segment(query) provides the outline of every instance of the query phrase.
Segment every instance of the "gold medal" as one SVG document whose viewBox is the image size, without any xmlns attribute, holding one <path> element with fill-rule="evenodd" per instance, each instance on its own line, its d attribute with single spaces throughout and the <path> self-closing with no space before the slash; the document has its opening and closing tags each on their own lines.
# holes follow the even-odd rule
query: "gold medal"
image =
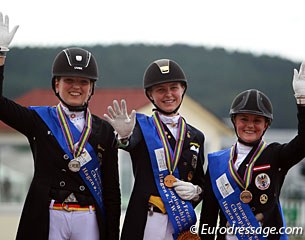
<svg viewBox="0 0 305 240">
<path fill-rule="evenodd" d="M 240 194 L 240 200 L 244 203 L 246 204 L 252 201 L 252 194 L 251 192 L 247 190 L 243 190 Z"/>
<path fill-rule="evenodd" d="M 171 174 L 169 175 L 168 175 L 164 178 L 164 182 L 165 186 L 167 186 L 169 188 L 173 187 L 173 183 L 176 182 L 176 178 Z"/>
</svg>

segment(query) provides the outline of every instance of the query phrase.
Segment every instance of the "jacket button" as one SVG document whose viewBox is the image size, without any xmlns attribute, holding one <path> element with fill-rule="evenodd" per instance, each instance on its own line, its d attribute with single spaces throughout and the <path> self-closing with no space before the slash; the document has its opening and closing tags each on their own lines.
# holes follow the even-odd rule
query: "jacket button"
<svg viewBox="0 0 305 240">
<path fill-rule="evenodd" d="M 85 186 L 81 185 L 79 188 L 80 191 L 84 191 L 85 190 Z"/>
<path fill-rule="evenodd" d="M 66 153 L 63 157 L 65 160 L 69 159 L 69 157 Z"/>
<path fill-rule="evenodd" d="M 59 185 L 61 186 L 59 187 L 64 187 L 65 186 L 65 182 L 63 181 L 61 181 Z"/>
</svg>

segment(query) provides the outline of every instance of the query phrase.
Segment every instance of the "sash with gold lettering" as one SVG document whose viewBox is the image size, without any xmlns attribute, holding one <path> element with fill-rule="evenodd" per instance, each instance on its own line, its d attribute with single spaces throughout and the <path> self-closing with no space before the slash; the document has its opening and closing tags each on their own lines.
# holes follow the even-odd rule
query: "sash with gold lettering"
<svg viewBox="0 0 305 240">
<path fill-rule="evenodd" d="M 214 193 L 218 201 L 220 206 L 230 225 L 233 229 L 237 230 L 233 232 L 240 240 L 257 239 L 261 240 L 265 239 L 262 234 L 248 233 L 246 230 L 256 229 L 256 228 L 260 227 L 259 223 L 255 217 L 249 205 L 241 202 L 240 197 L 241 192 L 238 186 L 232 177 L 228 167 L 228 163 L 231 158 L 232 153 L 233 149 L 225 150 L 210 154 L 208 154 L 208 167 Z M 245 231 L 238 231 L 242 229 L 245 229 Z"/>
<path fill-rule="evenodd" d="M 254 239 L 263 240 L 267 239 L 263 235 L 262 229 L 259 223 L 255 217 L 248 203 L 242 202 L 240 198 L 241 191 L 238 182 L 234 173 L 232 175 L 232 162 L 235 150 L 234 146 L 228 149 L 209 154 L 208 155 L 208 168 L 210 175 L 213 191 L 218 201 L 223 213 L 230 224 L 232 233 L 236 235 L 239 240 L 243 240 Z M 249 173 L 245 177 L 245 182 L 250 183 L 252 175 Z M 262 151 L 265 143 L 262 141 L 257 151 Z M 287 239 L 284 234 L 280 239 Z M 258 152 L 256 158 L 261 154 Z M 248 164 L 251 165 L 251 160 Z"/>
<path fill-rule="evenodd" d="M 28 108 L 35 110 L 42 119 L 47 125 L 63 150 L 68 155 L 70 160 L 73 160 L 75 157 L 75 153 L 71 152 L 71 148 L 70 144 L 74 145 L 77 151 L 81 151 L 78 156 L 85 152 L 91 156 L 86 160 L 81 156 L 80 156 L 81 162 L 81 166 L 79 172 L 80 176 L 86 184 L 94 198 L 101 211 L 103 216 L 105 215 L 102 193 L 102 176 L 99 162 L 96 154 L 93 148 L 88 141 L 81 141 L 84 137 L 88 138 L 90 134 L 91 130 L 84 134 L 89 135 L 87 136 L 83 136 L 70 120 L 66 117 L 65 121 L 67 125 L 66 128 L 68 128 L 74 142 L 68 142 L 72 140 L 67 140 L 67 137 L 64 132 L 63 127 L 58 115 L 58 108 L 52 107 L 37 107 L 32 106 Z M 91 121 L 91 116 L 89 116 L 89 121 Z"/>
<path fill-rule="evenodd" d="M 170 174 L 169 170 L 166 166 L 160 167 L 160 164 L 158 162 L 158 155 L 165 155 L 165 148 L 159 136 L 154 117 L 149 117 L 143 114 L 137 113 L 137 119 L 140 126 L 148 149 L 151 162 L 156 185 L 157 185 L 158 190 L 166 209 L 169 218 L 174 228 L 174 239 L 177 239 L 178 234 L 186 230 L 189 230 L 191 226 L 196 223 L 196 215 L 193 207 L 190 201 L 184 201 L 178 196 L 173 188 L 169 188 L 165 186 L 164 181 L 165 177 Z M 179 173 L 176 167 L 172 173 L 175 177 L 179 179 Z"/>
</svg>

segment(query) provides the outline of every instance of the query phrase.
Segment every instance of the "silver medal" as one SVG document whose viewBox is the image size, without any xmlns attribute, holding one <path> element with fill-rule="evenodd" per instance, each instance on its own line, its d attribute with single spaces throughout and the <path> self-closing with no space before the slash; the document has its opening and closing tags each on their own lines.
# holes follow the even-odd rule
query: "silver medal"
<svg viewBox="0 0 305 240">
<path fill-rule="evenodd" d="M 74 172 L 78 172 L 80 170 L 81 166 L 80 162 L 77 160 L 74 159 L 72 160 L 68 163 L 68 167 L 70 171 Z"/>
</svg>

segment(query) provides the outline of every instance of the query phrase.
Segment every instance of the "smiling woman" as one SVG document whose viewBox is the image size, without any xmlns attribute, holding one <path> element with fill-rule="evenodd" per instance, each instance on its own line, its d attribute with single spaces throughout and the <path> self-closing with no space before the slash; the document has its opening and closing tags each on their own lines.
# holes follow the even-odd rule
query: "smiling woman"
<svg viewBox="0 0 305 240">
<path fill-rule="evenodd" d="M 208 154 L 208 168 L 206 176 L 206 187 L 204 193 L 200 224 L 201 239 L 213 240 L 216 234 L 218 240 L 228 240 L 247 239 L 251 238 L 277 240 L 282 239 L 288 239 L 288 235 L 280 231 L 287 225 L 283 213 L 279 198 L 283 184 L 290 169 L 305 157 L 305 102 L 305 66 L 303 62 L 299 71 L 295 70 L 292 83 L 296 100 L 298 113 L 298 133 L 290 142 L 282 144 L 275 142 L 267 144 L 263 137 L 273 119 L 273 109 L 270 99 L 259 90 L 251 89 L 244 91 L 237 95 L 232 102 L 230 110 L 230 116 L 236 133 L 237 141 L 231 148 Z M 214 229 L 219 219 L 219 228 L 225 230 L 220 232 L 207 232 L 205 228 Z M 249 234 L 249 228 L 256 231 Z"/>
<path fill-rule="evenodd" d="M 52 72 L 52 87 L 56 95 L 61 101 L 66 106 L 72 111 L 78 111 L 86 109 L 89 101 L 94 92 L 94 85 L 98 77 L 98 67 L 95 58 L 91 54 L 91 53 L 80 48 L 70 48 L 62 51 L 57 55 L 53 63 Z"/>
<path fill-rule="evenodd" d="M 119 184 L 117 146 L 114 144 L 115 140 L 114 129 L 104 120 L 90 113 L 88 102 L 94 91 L 94 84 L 98 77 L 97 63 L 92 53 L 82 48 L 74 47 L 61 50 L 55 58 L 52 68 L 52 88 L 60 103 L 55 106 L 23 106 L 3 96 L 1 90 L 0 103 L 0 120 L 26 136 L 31 147 L 33 159 L 35 163 L 34 175 L 29 188 L 20 220 L 16 238 L 21 240 L 26 239 L 90 239 L 95 240 L 104 239 L 119 240 L 120 210 L 120 188 Z M 7 15 L 4 22 L 0 13 L 0 83 L 2 88 L 4 77 L 4 64 L 9 51 L 8 47 L 14 36 L 17 28 L 10 32 Z M 30 225 L 35 222 L 36 227 L 34 232 Z M 65 222 L 68 217 L 71 221 Z"/>
<path fill-rule="evenodd" d="M 195 225 L 197 220 L 194 208 L 200 204 L 202 194 L 204 173 L 203 169 L 204 159 L 204 144 L 205 138 L 202 132 L 189 124 L 178 112 L 188 85 L 188 81 L 181 66 L 171 59 L 159 59 L 149 64 L 144 73 L 143 82 L 146 96 L 154 106 L 153 114 L 149 116 L 132 111 L 130 116 L 127 112 L 126 101 L 122 100 L 120 105 L 115 99 L 112 106 L 108 106 L 108 114 L 104 115 L 109 123 L 113 126 L 117 133 L 118 146 L 129 152 L 131 157 L 134 171 L 135 181 L 123 225 L 121 239 L 142 239 L 146 240 L 179 239 L 199 239 L 198 235 L 190 231 L 190 227 Z"/>
<path fill-rule="evenodd" d="M 262 137 L 269 124 L 268 123 L 265 118 L 265 117 L 249 114 L 238 114 L 234 119 L 235 126 L 238 137 L 244 142 L 249 144 L 258 140 Z"/>
<path fill-rule="evenodd" d="M 237 95 L 233 101 L 231 107 L 230 112 L 230 116 L 236 132 L 238 139 L 238 141 L 246 145 L 252 146 L 257 144 L 262 138 L 265 132 L 271 123 L 273 119 L 273 110 L 271 102 L 269 98 L 263 93 L 255 89 L 251 89 L 243 92 Z"/>
<path fill-rule="evenodd" d="M 151 89 L 147 91 L 147 94 L 153 103 L 164 111 L 168 112 L 172 112 L 172 114 L 168 116 L 173 116 L 175 115 L 174 111 L 180 106 L 185 90 L 185 85 L 180 83 L 181 82 L 176 82 L 172 83 L 166 83 L 151 87 Z"/>
<path fill-rule="evenodd" d="M 70 106 L 77 107 L 87 105 L 87 103 L 90 97 L 91 97 L 91 93 L 93 89 L 94 82 L 87 78 L 71 77 L 59 77 L 55 79 L 55 87 L 56 93 L 60 98 L 64 102 L 68 105 Z"/>
</svg>

